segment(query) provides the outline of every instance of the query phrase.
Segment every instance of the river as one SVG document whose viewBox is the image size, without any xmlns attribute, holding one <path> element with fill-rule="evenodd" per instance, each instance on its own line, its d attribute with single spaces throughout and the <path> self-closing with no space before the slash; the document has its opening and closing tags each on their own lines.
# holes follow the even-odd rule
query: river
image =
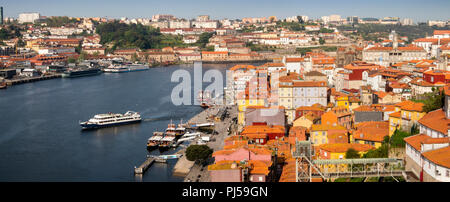
<svg viewBox="0 0 450 202">
<path fill-rule="evenodd" d="M 160 182 L 171 181 L 179 182 L 183 178 L 172 176 L 172 170 L 177 160 L 171 160 L 166 164 L 156 163 L 139 179 L 135 178 L 133 171 L 134 166 L 138 166 L 144 161 L 147 154 L 159 154 L 158 150 L 149 153 L 146 149 L 146 142 L 155 130 L 163 131 L 171 119 L 177 124 L 182 119 L 186 121 L 203 110 L 198 106 L 176 106 L 172 104 L 170 97 L 172 89 L 178 84 L 170 81 L 172 72 L 180 68 L 188 71 L 193 75 L 192 65 L 173 65 L 175 66 L 151 68 L 147 71 L 110 74 L 112 73 L 89 77 L 54 79 L 12 86 L 0 92 L 0 181 L 112 181 L 116 182 L 129 181 L 156 181 Z M 124 113 L 129 110 L 139 112 L 143 118 L 142 123 L 88 131 L 82 131 L 79 125 L 79 120 L 87 120 L 96 114 L 109 112 Z M 216 69 L 222 72 L 235 64 L 203 64 L 203 72 L 209 69 Z M 173 150 L 165 153 L 169 154 L 177 151 Z M 203 89 L 209 84 L 204 82 Z"/>
</svg>

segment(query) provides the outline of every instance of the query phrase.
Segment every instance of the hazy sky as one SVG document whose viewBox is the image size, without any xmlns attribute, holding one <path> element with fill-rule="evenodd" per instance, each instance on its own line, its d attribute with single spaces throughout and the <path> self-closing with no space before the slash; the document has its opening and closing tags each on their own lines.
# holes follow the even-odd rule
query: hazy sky
<svg viewBox="0 0 450 202">
<path fill-rule="evenodd" d="M 155 14 L 172 14 L 178 17 L 189 18 L 204 14 L 210 15 L 212 19 L 252 17 L 275 16 L 281 18 L 297 15 L 306 15 L 313 18 L 317 18 L 325 15 L 338 14 L 344 17 L 348 16 L 371 17 L 381 17 L 390 16 L 404 18 L 410 18 L 415 21 L 438 20 L 446 20 L 450 19 L 450 0 L 331 0 L 214 0 L 120 0 L 72 0 L 68 1 L 64 0 L 0 0 L 0 6 L 4 6 L 4 16 L 17 18 L 19 13 L 26 12 L 38 12 L 44 16 L 101 17 L 105 17 L 118 18 L 122 17 L 137 18 L 143 17 L 148 18 Z"/>
</svg>

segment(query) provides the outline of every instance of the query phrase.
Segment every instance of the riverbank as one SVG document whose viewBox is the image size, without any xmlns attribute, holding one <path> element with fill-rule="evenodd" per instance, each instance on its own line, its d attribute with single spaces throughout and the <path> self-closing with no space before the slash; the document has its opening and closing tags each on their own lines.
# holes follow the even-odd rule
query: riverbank
<svg viewBox="0 0 450 202">
<path fill-rule="evenodd" d="M 221 106 L 215 106 L 203 111 L 192 118 L 188 123 L 204 123 L 208 122 L 207 118 L 218 113 L 222 108 L 227 108 L 230 116 L 226 118 L 222 121 L 215 122 L 215 126 L 214 130 L 218 133 L 212 136 L 212 140 L 206 144 L 214 151 L 222 150 L 224 145 L 224 140 L 229 134 L 228 128 L 232 127 L 234 117 L 237 118 L 237 110 L 235 106 L 227 106 L 223 105 Z M 186 148 L 184 148 L 177 153 L 183 154 L 183 157 L 179 159 L 177 163 L 174 168 L 173 174 L 177 176 L 181 176 L 185 177 L 184 181 L 186 182 L 190 181 L 209 182 L 210 180 L 208 171 L 206 166 L 198 165 L 191 161 L 188 161 L 185 156 L 185 152 Z M 197 144 L 193 140 L 190 144 Z"/>
<path fill-rule="evenodd" d="M 63 76 L 60 74 L 49 74 L 51 75 L 47 75 L 32 77 L 26 77 L 11 79 L 5 79 L 5 81 L 6 85 L 10 86 L 20 84 L 32 82 L 51 79 L 57 78 L 61 78 Z"/>
</svg>

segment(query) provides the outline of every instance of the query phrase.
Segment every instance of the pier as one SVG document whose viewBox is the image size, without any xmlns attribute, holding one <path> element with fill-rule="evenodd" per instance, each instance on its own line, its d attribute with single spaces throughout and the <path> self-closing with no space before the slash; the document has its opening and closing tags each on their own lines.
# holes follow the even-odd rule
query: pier
<svg viewBox="0 0 450 202">
<path fill-rule="evenodd" d="M 61 76 L 61 74 L 51 74 L 53 75 L 48 75 L 36 77 L 28 77 L 13 79 L 5 79 L 5 83 L 9 86 L 14 85 L 25 83 L 33 82 L 38 81 L 52 79 L 56 78 L 60 78 Z"/>
<path fill-rule="evenodd" d="M 138 167 L 135 167 L 134 169 L 134 173 L 137 174 L 144 174 L 145 171 L 155 162 L 155 158 L 153 157 L 147 157 L 145 161 Z"/>
<path fill-rule="evenodd" d="M 145 161 L 138 167 L 135 167 L 134 169 L 134 173 L 140 175 L 144 174 L 144 173 L 154 162 L 165 163 L 170 159 L 176 159 L 181 157 L 183 155 L 179 154 L 175 154 L 173 155 L 162 155 L 158 156 L 152 155 L 147 155 L 147 157 Z"/>
</svg>

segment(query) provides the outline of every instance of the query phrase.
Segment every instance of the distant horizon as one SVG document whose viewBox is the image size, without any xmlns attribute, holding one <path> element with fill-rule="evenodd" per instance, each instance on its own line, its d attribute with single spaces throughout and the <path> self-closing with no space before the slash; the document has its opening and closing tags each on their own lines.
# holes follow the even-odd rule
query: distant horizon
<svg viewBox="0 0 450 202">
<path fill-rule="evenodd" d="M 383 0 L 375 0 L 367 2 L 363 2 L 359 0 L 342 0 L 338 2 L 331 0 L 304 1 L 282 0 L 275 2 L 267 0 L 246 0 L 242 1 L 230 0 L 226 2 L 213 0 L 200 0 L 191 2 L 179 0 L 171 0 L 151 2 L 142 0 L 129 0 L 126 2 L 114 0 L 108 1 L 94 1 L 80 0 L 76 2 L 64 2 L 52 0 L 42 0 L 37 2 L 30 0 L 17 0 L 19 1 L 6 2 L 1 5 L 3 7 L 4 17 L 11 17 L 17 19 L 20 13 L 29 13 L 36 12 L 43 16 L 93 17 L 111 18 L 118 19 L 123 17 L 130 18 L 150 18 L 154 15 L 161 14 L 171 14 L 178 18 L 192 19 L 199 15 L 208 15 L 213 19 L 217 20 L 224 19 L 240 19 L 248 17 L 264 17 L 275 16 L 279 19 L 284 19 L 292 16 L 305 15 L 312 19 L 319 19 L 323 16 L 336 15 L 340 15 L 344 19 L 351 16 L 357 16 L 360 18 L 376 18 L 381 19 L 385 17 L 398 17 L 401 19 L 409 18 L 416 22 L 425 22 L 429 20 L 450 20 L 450 12 L 447 11 L 450 7 L 450 1 L 446 0 L 412 0 L 408 1 L 404 0 L 395 1 Z"/>
</svg>

